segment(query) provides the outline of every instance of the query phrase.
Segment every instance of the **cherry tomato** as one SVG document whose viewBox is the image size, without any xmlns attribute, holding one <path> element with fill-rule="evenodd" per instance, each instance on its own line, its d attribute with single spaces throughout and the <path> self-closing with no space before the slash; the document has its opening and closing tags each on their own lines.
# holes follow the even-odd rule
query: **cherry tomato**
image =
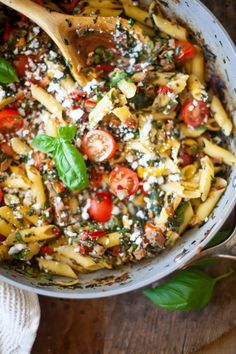
<svg viewBox="0 0 236 354">
<path fill-rule="evenodd" d="M 159 92 L 164 94 L 173 93 L 173 90 L 170 88 L 164 85 L 160 85 L 158 89 Z"/>
<path fill-rule="evenodd" d="M 5 141 L 4 141 L 0 143 L 0 150 L 6 154 L 6 155 L 14 157 L 16 155 L 14 151 L 10 145 Z"/>
<path fill-rule="evenodd" d="M 0 244 L 1 244 L 5 241 L 6 237 L 0 234 Z"/>
<path fill-rule="evenodd" d="M 80 92 L 80 93 L 75 91 L 70 94 L 70 95 L 72 98 L 73 99 L 77 101 L 80 101 L 81 99 L 86 97 L 87 95 L 87 93 L 85 92 Z"/>
<path fill-rule="evenodd" d="M 20 115 L 16 110 L 8 109 L 6 109 L 0 112 L 0 133 L 4 134 L 13 133 L 23 128 L 24 123 L 23 119 Z"/>
<path fill-rule="evenodd" d="M 209 115 L 209 108 L 208 108 L 206 103 L 202 101 L 195 101 L 195 100 L 187 103 L 183 106 L 181 112 L 182 118 L 186 124 L 195 127 L 201 126 L 204 121 L 208 119 Z"/>
<path fill-rule="evenodd" d="M 50 255 L 54 254 L 53 253 L 53 248 L 52 248 L 48 246 L 42 246 L 40 250 L 40 253 Z"/>
<path fill-rule="evenodd" d="M 197 50 L 190 42 L 186 41 L 176 41 L 175 57 L 175 61 L 180 62 L 191 59 L 197 54 Z"/>
<path fill-rule="evenodd" d="M 138 191 L 139 187 L 139 182 L 138 175 L 134 172 L 128 168 L 122 167 L 118 166 L 120 167 L 115 168 L 110 174 L 109 179 L 109 183 L 111 190 L 115 195 L 119 194 L 119 191 L 125 191 L 128 195 L 132 195 L 136 193 Z"/>
<path fill-rule="evenodd" d="M 109 159 L 113 157 L 116 151 L 116 143 L 113 137 L 109 132 L 102 130 L 91 130 L 85 135 L 84 136 L 82 142 L 82 148 L 84 152 L 88 157 L 91 161 L 101 162 L 105 160 Z"/>
<path fill-rule="evenodd" d="M 106 233 L 107 232 L 100 230 L 99 230 L 89 233 L 89 237 L 94 238 L 99 238 L 105 235 Z"/>
<path fill-rule="evenodd" d="M 186 153 L 184 153 L 180 154 L 181 163 L 180 161 L 181 168 L 182 167 L 184 167 L 193 163 L 193 156 L 190 155 Z"/>
<path fill-rule="evenodd" d="M 1 189 L 0 190 L 0 204 L 3 198 L 3 193 Z"/>
<path fill-rule="evenodd" d="M 90 207 L 88 210 L 90 217 L 94 220 L 98 222 L 106 222 L 110 219 L 112 211 L 112 202 L 110 194 L 106 192 L 100 192 L 96 194 L 96 199 L 91 197 L 90 202 Z"/>
<path fill-rule="evenodd" d="M 87 98 L 84 104 L 84 108 L 89 112 L 91 112 L 96 105 L 96 102 L 92 100 L 88 99 Z"/>
<path fill-rule="evenodd" d="M 111 65 L 107 64 L 99 64 L 97 65 L 96 65 L 95 69 L 98 71 L 108 72 L 109 73 L 113 71 L 114 69 L 115 68 Z"/>
<path fill-rule="evenodd" d="M 13 62 L 13 66 L 14 66 L 20 78 L 24 78 L 26 74 L 27 68 L 29 65 L 29 60 L 36 61 L 36 56 L 34 55 L 30 55 L 20 54 L 18 55 L 17 55 Z"/>
</svg>

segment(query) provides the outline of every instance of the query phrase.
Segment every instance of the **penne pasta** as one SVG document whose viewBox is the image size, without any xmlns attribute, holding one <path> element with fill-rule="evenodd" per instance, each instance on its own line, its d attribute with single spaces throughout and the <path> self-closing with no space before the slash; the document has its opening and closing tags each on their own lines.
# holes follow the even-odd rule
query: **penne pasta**
<svg viewBox="0 0 236 354">
<path fill-rule="evenodd" d="M 76 279 L 78 278 L 76 274 L 71 268 L 70 266 L 64 263 L 51 260 L 47 260 L 42 258 L 37 258 L 38 263 L 40 268 L 49 273 L 56 275 L 58 275 L 74 279 Z"/>
<path fill-rule="evenodd" d="M 159 15 L 153 15 L 152 17 L 157 28 L 161 31 L 176 39 L 181 40 L 187 40 L 187 29 L 170 21 L 164 18 Z"/>
<path fill-rule="evenodd" d="M 214 96 L 213 96 L 211 104 L 211 110 L 213 114 L 215 120 L 222 130 L 225 135 L 228 136 L 231 134 L 233 127 L 233 125 L 230 119 L 218 97 Z"/>
<path fill-rule="evenodd" d="M 204 138 L 200 138 L 199 141 L 202 146 L 203 146 L 203 152 L 207 155 L 213 158 L 217 161 L 222 162 L 230 166 L 233 166 L 236 162 L 236 157 L 229 151 L 211 142 L 208 139 Z"/>
<path fill-rule="evenodd" d="M 30 181 L 32 182 L 31 187 L 32 193 L 34 198 L 41 208 L 45 208 L 44 207 L 46 201 L 46 197 L 43 184 L 41 175 L 40 173 L 35 167 L 31 166 L 26 166 L 26 169 L 27 175 Z"/>
</svg>

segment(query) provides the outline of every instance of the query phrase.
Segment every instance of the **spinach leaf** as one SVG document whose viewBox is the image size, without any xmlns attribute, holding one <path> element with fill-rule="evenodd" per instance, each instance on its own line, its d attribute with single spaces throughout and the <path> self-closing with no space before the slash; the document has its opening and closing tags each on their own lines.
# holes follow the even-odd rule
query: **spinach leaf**
<svg viewBox="0 0 236 354">
<path fill-rule="evenodd" d="M 47 153 L 51 153 L 55 150 L 57 142 L 56 138 L 43 134 L 39 134 L 41 135 L 37 135 L 32 141 L 31 145 L 39 150 L 44 152 Z"/>
<path fill-rule="evenodd" d="M 36 147 L 37 149 L 52 155 L 59 177 L 68 188 L 73 191 L 79 190 L 87 187 L 89 183 L 86 165 L 84 159 L 82 155 L 74 146 L 70 141 L 74 138 L 76 131 L 76 127 L 73 125 L 68 125 L 60 128 L 59 127 L 58 136 L 59 137 L 55 138 L 43 134 L 35 137 L 32 142 L 32 146 Z"/>
<path fill-rule="evenodd" d="M 212 278 L 204 272 L 195 268 L 196 267 L 191 267 L 178 273 L 175 278 L 172 279 L 168 282 L 156 288 L 144 290 L 144 294 L 155 304 L 172 311 L 179 310 L 183 311 L 196 310 L 202 309 L 210 301 L 215 284 L 220 280 L 229 276 L 234 273 L 232 269 L 228 272 L 216 278 Z"/>
<path fill-rule="evenodd" d="M 16 70 L 13 67 L 9 61 L 4 58 L 0 57 L 0 83 L 5 84 L 16 82 L 19 80 L 18 77 Z"/>
<path fill-rule="evenodd" d="M 62 142 L 59 142 L 55 151 L 53 154 L 55 164 L 60 178 L 69 189 L 73 191 L 79 190 L 87 187 L 89 183 L 88 179 L 86 166 L 83 157 L 79 151 L 70 143 L 66 141 Z"/>
</svg>

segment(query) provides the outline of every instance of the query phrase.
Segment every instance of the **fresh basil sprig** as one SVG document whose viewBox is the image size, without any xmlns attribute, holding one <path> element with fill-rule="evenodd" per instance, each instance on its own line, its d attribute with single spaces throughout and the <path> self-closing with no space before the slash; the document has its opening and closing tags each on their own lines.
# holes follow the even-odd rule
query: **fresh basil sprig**
<svg viewBox="0 0 236 354">
<path fill-rule="evenodd" d="M 168 282 L 156 288 L 144 290 L 144 294 L 155 304 L 172 311 L 178 310 L 183 311 L 197 310 L 201 309 L 208 304 L 211 298 L 214 287 L 218 281 L 229 276 L 234 273 L 232 269 L 228 272 L 216 278 L 211 277 L 204 272 L 194 267 L 191 267 L 178 273 L 176 277 L 172 279 Z"/>
<path fill-rule="evenodd" d="M 9 61 L 4 58 L 0 57 L 0 83 L 5 84 L 13 83 L 19 81 L 18 76 L 16 71 L 13 67 Z"/>
<path fill-rule="evenodd" d="M 88 178 L 86 165 L 84 159 L 82 155 L 74 146 L 71 142 L 75 135 L 76 131 L 75 125 L 67 125 L 59 128 L 58 133 L 58 137 L 56 138 L 43 134 L 38 135 L 32 140 L 32 145 L 39 150 L 52 155 L 58 174 L 60 178 L 63 182 L 70 190 L 75 191 L 80 190 L 87 187 L 89 183 Z"/>
</svg>

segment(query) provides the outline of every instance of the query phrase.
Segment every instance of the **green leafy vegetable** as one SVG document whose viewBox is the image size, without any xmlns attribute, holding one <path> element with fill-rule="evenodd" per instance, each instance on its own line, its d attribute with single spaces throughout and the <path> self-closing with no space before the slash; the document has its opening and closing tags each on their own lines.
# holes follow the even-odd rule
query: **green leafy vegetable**
<svg viewBox="0 0 236 354">
<path fill-rule="evenodd" d="M 19 242 L 20 243 L 24 243 L 24 241 L 19 231 L 16 231 L 15 234 L 15 240 Z"/>
<path fill-rule="evenodd" d="M 157 288 L 144 290 L 144 294 L 155 304 L 172 311 L 179 310 L 183 311 L 196 310 L 202 309 L 210 301 L 215 284 L 222 279 L 227 277 L 234 273 L 232 269 L 228 272 L 216 278 L 212 278 L 204 272 L 195 268 L 196 267 L 191 267 L 178 273 L 175 278 Z"/>
<path fill-rule="evenodd" d="M 15 69 L 13 67 L 9 61 L 4 58 L 0 57 L 0 83 L 5 84 L 13 83 L 18 81 L 18 76 Z"/>
<path fill-rule="evenodd" d="M 47 153 L 51 153 L 55 150 L 56 146 L 56 139 L 50 136 L 44 134 L 40 134 L 35 137 L 32 142 L 32 145 L 39 150 L 44 152 Z"/>
<path fill-rule="evenodd" d="M 74 146 L 70 141 L 74 138 L 76 131 L 76 127 L 73 125 L 67 125 L 59 128 L 58 137 L 54 138 L 46 135 L 39 135 L 34 138 L 31 144 L 38 149 L 44 152 L 49 153 L 53 156 L 53 158 L 59 177 L 68 188 L 73 191 L 79 190 L 87 187 L 89 183 L 88 180 L 87 169 L 82 155 Z"/>
<path fill-rule="evenodd" d="M 124 79 L 128 81 L 132 81 L 131 80 L 128 76 L 125 71 L 117 70 L 113 71 L 110 75 L 110 83 L 111 87 L 116 87 L 119 82 Z"/>
</svg>

